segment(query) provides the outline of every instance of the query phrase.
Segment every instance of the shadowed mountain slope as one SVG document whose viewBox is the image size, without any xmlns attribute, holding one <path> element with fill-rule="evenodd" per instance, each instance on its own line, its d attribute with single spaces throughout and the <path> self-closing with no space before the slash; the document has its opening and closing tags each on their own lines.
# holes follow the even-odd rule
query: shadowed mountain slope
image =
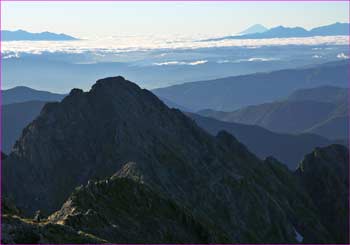
<svg viewBox="0 0 350 245">
<path fill-rule="evenodd" d="M 329 145 L 331 141 L 316 135 L 307 134 L 295 135 L 281 134 L 275 133 L 258 126 L 219 121 L 212 118 L 203 117 L 196 114 L 187 114 L 195 120 L 198 125 L 215 136 L 220 130 L 225 130 L 238 138 L 238 140 L 246 145 L 250 151 L 262 158 L 273 155 L 282 162 L 288 165 L 290 169 L 294 169 L 304 155 L 317 146 Z M 3 139 L 2 144 L 4 153 L 9 153 L 16 140 L 19 138 L 23 129 L 38 116 L 45 103 L 45 102 L 30 101 L 28 102 L 11 104 L 3 106 Z M 171 103 L 167 102 L 166 104 L 171 108 Z"/>
<path fill-rule="evenodd" d="M 197 243 L 209 243 L 215 241 L 227 242 L 229 240 L 222 232 L 215 230 L 215 227 L 194 218 L 193 214 L 187 209 L 180 206 L 170 199 L 166 198 L 140 182 L 132 179 L 114 176 L 105 180 L 90 182 L 88 185 L 77 188 L 65 203 L 60 210 L 49 217 L 50 222 L 71 226 L 77 229 L 82 229 L 86 232 L 88 231 L 96 236 L 102 237 L 112 243 L 182 243 L 186 242 Z"/>
<path fill-rule="evenodd" d="M 139 197 L 140 193 L 148 193 L 150 203 L 154 203 L 166 227 L 172 227 L 168 220 L 187 209 L 195 224 L 205 228 L 196 229 L 194 225 L 189 229 L 180 226 L 184 222 L 180 219 L 171 224 L 180 229 L 177 238 L 182 242 L 188 241 L 191 236 L 194 242 L 209 230 L 204 227 L 210 227 L 209 231 L 218 235 L 212 235 L 210 241 L 214 243 L 225 242 L 239 242 L 296 243 L 298 234 L 302 234 L 303 242 L 328 242 L 333 240 L 333 235 L 322 224 L 315 205 L 295 178 L 284 165 L 270 158 L 265 161 L 260 160 L 250 152 L 230 134 L 221 131 L 215 138 L 200 128 L 190 119 L 178 110 L 170 109 L 154 95 L 121 77 L 114 77 L 98 80 L 88 93 L 75 88 L 61 101 L 46 104 L 37 118 L 24 129 L 22 135 L 2 165 L 3 180 L 3 193 L 14 201 L 27 215 L 40 208 L 45 215 L 55 211 L 67 200 L 76 187 L 96 179 L 107 178 L 115 173 L 114 178 L 126 178 L 145 186 L 146 190 L 137 185 L 134 192 L 125 192 L 126 200 L 146 200 Z M 122 182 L 113 182 L 117 187 L 108 185 L 100 190 L 97 182 L 95 192 L 81 190 L 83 198 L 75 202 L 68 201 L 68 210 L 76 204 L 85 212 L 81 220 L 80 230 L 89 230 L 91 222 L 83 217 L 96 218 L 97 230 L 103 228 L 104 217 L 108 217 L 110 209 L 97 209 L 99 213 L 95 217 L 93 203 L 114 203 L 119 194 L 125 195 L 114 188 L 122 188 Z M 114 204 L 124 212 L 131 209 L 140 214 L 144 205 L 150 205 L 136 202 Z M 147 217 L 138 216 L 127 224 L 139 224 L 146 220 L 152 221 L 153 213 L 151 208 L 143 214 Z M 115 191 L 117 195 L 110 196 L 103 194 L 104 188 L 110 192 Z M 157 230 L 161 227 L 158 223 L 151 232 L 159 237 Z M 165 203 L 165 199 L 169 199 L 176 205 L 172 207 Z M 63 223 L 71 218 L 58 215 Z M 91 206 L 92 211 L 86 210 L 85 201 Z M 111 216 L 107 222 L 116 222 L 116 218 Z M 186 218 L 185 226 L 191 223 L 191 219 Z M 165 241 L 169 238 L 162 233 Z M 110 233 L 107 229 L 104 236 Z M 148 230 L 143 227 L 139 231 Z M 152 236 L 150 240 L 158 240 Z"/>
<path fill-rule="evenodd" d="M 306 191 L 308 192 L 318 209 L 319 214 L 323 223 L 334 235 L 336 243 L 349 243 L 349 166 L 349 152 L 346 147 L 339 145 L 332 145 L 324 148 L 317 148 L 311 153 L 305 156 L 304 160 L 301 163 L 296 172 Z"/>
</svg>

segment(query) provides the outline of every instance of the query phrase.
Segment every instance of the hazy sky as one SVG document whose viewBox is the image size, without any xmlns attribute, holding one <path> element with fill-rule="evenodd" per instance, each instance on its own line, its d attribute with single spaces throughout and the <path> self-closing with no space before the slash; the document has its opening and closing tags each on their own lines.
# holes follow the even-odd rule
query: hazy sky
<svg viewBox="0 0 350 245">
<path fill-rule="evenodd" d="M 175 35 L 179 34 L 186 35 L 198 34 L 207 35 L 220 35 L 236 33 L 256 23 L 262 24 L 270 28 L 278 25 L 291 26 L 301 26 L 308 29 L 317 26 L 338 22 L 349 22 L 349 7 L 348 2 L 222 2 L 142 2 L 31 2 L 2 2 L 2 29 L 14 30 L 19 29 L 35 32 L 49 31 L 69 34 L 79 37 L 88 37 L 122 35 L 143 35 L 147 34 L 154 35 Z"/>
</svg>

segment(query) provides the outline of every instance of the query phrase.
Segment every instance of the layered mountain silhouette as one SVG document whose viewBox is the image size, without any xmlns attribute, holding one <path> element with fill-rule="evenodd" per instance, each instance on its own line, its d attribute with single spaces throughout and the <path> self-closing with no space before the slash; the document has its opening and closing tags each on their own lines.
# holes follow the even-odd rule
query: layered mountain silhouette
<svg viewBox="0 0 350 245">
<path fill-rule="evenodd" d="M 219 121 L 212 118 L 202 117 L 196 114 L 187 113 L 189 116 L 195 120 L 198 125 L 215 136 L 219 131 L 224 130 L 234 135 L 241 142 L 247 146 L 250 151 L 262 158 L 273 155 L 282 162 L 288 165 L 289 169 L 295 169 L 297 165 L 304 155 L 317 146 L 323 146 L 332 143 L 330 140 L 319 136 L 310 134 L 292 135 L 275 133 L 258 126 Z M 23 129 L 38 116 L 46 102 L 42 101 L 28 101 L 24 102 L 4 105 L 2 111 L 3 115 L 2 128 L 3 135 L 2 140 L 2 149 L 5 153 L 9 153 L 16 141 L 21 135 Z M 161 99 L 169 108 L 176 108 L 187 112 L 186 108 L 182 108 L 172 102 Z M 29 98 L 39 98 L 40 92 L 37 95 Z"/>
<path fill-rule="evenodd" d="M 328 45 L 328 49 L 320 50 L 315 50 L 309 45 L 296 45 L 292 46 L 282 45 L 277 50 L 275 46 L 263 46 L 258 49 L 252 49 L 244 47 L 216 47 L 192 50 L 177 50 L 168 57 L 160 57 L 156 62 L 153 56 L 147 57 L 142 63 L 132 61 L 120 62 L 105 62 L 104 57 L 91 53 L 77 54 L 61 53 L 44 53 L 40 55 L 31 54 L 19 55 L 19 57 L 8 57 L 16 53 L 8 53 L 2 64 L 6 71 L 3 75 L 2 86 L 7 88 L 15 86 L 26 86 L 51 91 L 57 91 L 66 93 L 73 87 L 87 89 L 92 85 L 88 82 L 117 74 L 122 74 L 137 82 L 142 87 L 155 88 L 188 82 L 210 80 L 223 77 L 228 77 L 259 72 L 264 72 L 299 67 L 322 62 L 333 61 L 339 54 L 339 58 L 345 58 L 348 51 L 346 45 Z M 179 63 L 175 65 L 157 65 L 153 63 L 175 61 Z M 188 65 L 188 62 L 194 62 L 207 59 L 209 62 L 196 65 Z M 161 50 L 156 51 L 147 51 L 146 53 L 162 54 Z M 187 51 L 194 54 L 190 57 L 186 55 Z M 319 59 L 313 58 L 314 55 L 321 55 Z M 325 48 L 318 45 L 314 48 Z M 145 54 L 137 52 L 137 56 Z M 180 62 L 184 61 L 186 65 Z"/>
<path fill-rule="evenodd" d="M 283 100 L 259 105 L 250 106 L 231 112 L 224 112 L 209 110 L 202 110 L 200 114 L 216 118 L 223 121 L 234 122 L 252 125 L 258 125 L 276 132 L 293 133 L 301 133 L 305 132 L 318 134 L 329 139 L 348 139 L 348 89 L 329 86 L 323 86 L 310 89 L 298 90 Z"/>
<path fill-rule="evenodd" d="M 322 87 L 318 87 L 307 89 L 301 89 L 294 92 L 287 98 L 290 101 L 302 101 L 306 100 L 320 102 L 336 104 L 343 104 L 346 100 L 348 97 L 348 89 L 332 86 L 320 86 Z"/>
<path fill-rule="evenodd" d="M 332 62 L 311 67 L 296 69 L 291 69 L 231 77 L 205 81 L 191 82 L 153 90 L 154 93 L 161 98 L 165 98 L 175 103 L 183 106 L 193 111 L 208 109 L 223 111 L 231 111 L 250 105 L 259 104 L 273 101 L 287 97 L 293 92 L 299 89 L 317 87 L 327 85 L 342 87 L 348 87 L 349 68 L 348 70 L 349 63 L 348 59 L 343 61 Z"/>
<path fill-rule="evenodd" d="M 307 30 L 301 27 L 289 27 L 279 26 L 260 32 L 254 33 L 247 33 L 243 35 L 233 36 L 228 36 L 219 38 L 204 40 L 207 41 L 218 41 L 228 39 L 258 39 L 281 38 L 292 38 L 303 37 L 326 36 L 330 36 L 349 35 L 349 23 L 340 23 L 338 22 L 333 24 L 317 27 L 310 30 Z"/>
<path fill-rule="evenodd" d="M 261 33 L 267 31 L 268 29 L 264 26 L 260 24 L 256 24 L 252 26 L 251 26 L 238 34 L 243 35 L 257 33 Z"/>
<path fill-rule="evenodd" d="M 7 30 L 2 30 L 1 33 L 1 37 L 2 41 L 65 41 L 78 40 L 77 38 L 61 33 L 62 34 L 58 34 L 50 32 L 33 33 L 22 30 L 11 31 Z"/>
<path fill-rule="evenodd" d="M 3 106 L 2 107 L 2 151 L 9 153 L 15 142 L 20 136 L 23 129 L 38 116 L 45 103 L 62 100 L 67 95 L 61 94 L 57 94 L 45 91 L 41 91 L 22 86 L 2 91 Z M 161 99 L 168 107 L 179 109 L 183 111 L 188 111 L 188 109 L 180 106 L 166 99 Z"/>
<path fill-rule="evenodd" d="M 239 141 L 246 145 L 248 149 L 261 158 L 265 158 L 271 156 L 273 156 L 283 163 L 287 165 L 290 170 L 295 170 L 304 156 L 316 147 L 325 146 L 330 144 L 333 142 L 318 135 L 310 134 L 300 134 L 296 135 L 290 134 L 276 133 L 259 126 L 253 125 L 248 125 L 237 123 L 220 121 L 213 118 L 201 116 L 197 114 L 188 113 L 189 116 L 194 119 L 198 125 L 212 134 L 215 135 L 220 131 L 224 130 L 235 136 Z"/>
<path fill-rule="evenodd" d="M 243 242 L 294 243 L 299 240 L 306 243 L 331 242 L 338 239 L 322 221 L 317 206 L 297 178 L 282 164 L 271 157 L 262 162 L 227 132 L 219 132 L 217 136 L 212 136 L 199 127 L 179 110 L 169 108 L 153 94 L 119 76 L 98 80 L 88 93 L 76 88 L 60 102 L 53 102 L 46 104 L 37 118 L 24 129 L 13 150 L 2 164 L 2 174 L 3 193 L 27 215 L 40 208 L 45 215 L 61 209 L 49 217 L 48 224 L 60 224 L 109 242 L 135 242 L 152 241 L 166 243 L 174 242 L 227 243 Z"/>
<path fill-rule="evenodd" d="M 2 105 L 2 152 L 9 153 L 17 139 L 19 138 L 21 134 L 23 129 L 38 116 L 41 110 L 46 102 L 42 101 L 26 101 L 28 102 L 14 103 L 15 104 Z"/>
<path fill-rule="evenodd" d="M 42 108 L 46 102 L 55 101 L 59 101 L 63 99 L 65 95 L 63 94 L 57 94 L 45 91 L 36 90 L 28 87 L 20 86 L 9 89 L 1 91 L 2 95 L 2 151 L 9 153 L 16 140 L 18 139 L 21 133 L 25 126 L 31 122 L 34 118 L 38 116 Z"/>
<path fill-rule="evenodd" d="M 13 88 L 4 90 L 1 91 L 2 95 L 2 105 L 31 101 L 59 101 L 63 99 L 65 95 L 66 94 L 61 94 L 53 93 L 45 91 L 37 90 L 28 87 L 22 86 L 18 86 Z"/>
</svg>

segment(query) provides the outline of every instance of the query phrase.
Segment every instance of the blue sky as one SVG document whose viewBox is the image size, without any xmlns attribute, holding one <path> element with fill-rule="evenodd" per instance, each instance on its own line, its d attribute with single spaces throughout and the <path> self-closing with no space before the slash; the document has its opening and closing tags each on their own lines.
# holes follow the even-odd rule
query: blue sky
<svg viewBox="0 0 350 245">
<path fill-rule="evenodd" d="M 194 34 L 211 35 L 222 35 L 236 33 L 256 23 L 262 24 L 268 27 L 273 27 L 278 25 L 291 26 L 301 26 L 308 29 L 317 26 L 338 22 L 349 22 L 349 7 L 348 2 L 226 2 L 145 2 L 66 2 L 2 2 L 2 28 L 11 30 L 22 29 L 34 32 L 49 31 L 70 34 L 79 37 L 88 37 L 122 35 L 190 35 Z"/>
</svg>

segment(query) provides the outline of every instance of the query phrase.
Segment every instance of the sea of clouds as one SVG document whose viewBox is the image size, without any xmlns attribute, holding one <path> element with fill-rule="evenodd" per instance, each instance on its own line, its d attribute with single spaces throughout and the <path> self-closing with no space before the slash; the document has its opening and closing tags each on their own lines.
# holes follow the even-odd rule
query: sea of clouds
<svg viewBox="0 0 350 245">
<path fill-rule="evenodd" d="M 17 57 L 20 53 L 39 54 L 46 52 L 52 52 L 50 53 L 60 52 L 76 54 L 87 52 L 93 52 L 97 54 L 120 53 L 139 51 L 146 51 L 160 49 L 193 49 L 204 48 L 227 47 L 236 47 L 257 48 L 263 46 L 299 45 L 348 45 L 348 36 L 333 36 L 315 37 L 293 38 L 256 39 L 233 40 L 209 41 L 198 41 L 199 39 L 184 37 L 171 38 L 166 36 L 162 37 L 146 36 L 121 36 L 119 37 L 101 38 L 93 40 L 88 39 L 73 41 L 6 41 L 2 42 L 2 51 L 3 58 L 8 58 Z"/>
</svg>

